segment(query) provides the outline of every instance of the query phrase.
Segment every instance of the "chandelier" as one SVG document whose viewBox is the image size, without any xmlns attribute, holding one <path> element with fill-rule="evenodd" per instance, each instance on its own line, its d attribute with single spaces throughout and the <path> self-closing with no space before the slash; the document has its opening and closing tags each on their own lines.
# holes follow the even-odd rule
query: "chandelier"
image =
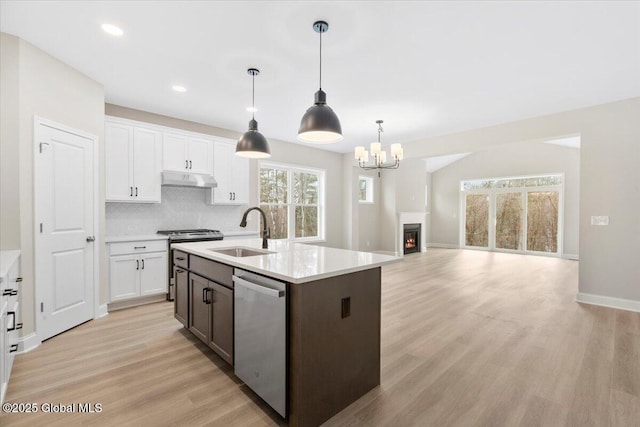
<svg viewBox="0 0 640 427">
<path fill-rule="evenodd" d="M 403 157 L 403 150 L 400 143 L 391 144 L 390 151 L 391 161 L 387 163 L 387 152 L 382 149 L 381 140 L 381 133 L 384 131 L 382 127 L 383 120 L 376 120 L 378 127 L 378 141 L 370 144 L 370 151 L 365 150 L 364 146 L 355 147 L 355 158 L 358 162 L 359 167 L 365 170 L 380 169 L 397 169 Z M 370 155 L 372 157 L 373 163 L 371 164 L 367 164 Z M 380 177 L 380 172 L 377 173 Z"/>
</svg>

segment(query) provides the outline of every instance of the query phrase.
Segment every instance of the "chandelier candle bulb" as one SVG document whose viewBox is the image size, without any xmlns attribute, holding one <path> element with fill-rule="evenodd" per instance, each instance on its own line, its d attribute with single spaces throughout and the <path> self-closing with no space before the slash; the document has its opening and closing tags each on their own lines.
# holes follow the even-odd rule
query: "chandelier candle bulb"
<svg viewBox="0 0 640 427">
<path fill-rule="evenodd" d="M 381 143 L 377 142 L 374 142 L 370 144 L 370 151 L 372 155 L 375 155 L 380 154 L 381 150 Z"/>
<path fill-rule="evenodd" d="M 380 153 L 380 163 L 385 163 L 387 158 L 386 155 L 387 155 L 386 151 L 382 150 Z"/>
<path fill-rule="evenodd" d="M 391 144 L 390 149 L 390 153 L 392 158 L 396 158 L 399 156 L 401 148 L 401 144 L 397 143 L 393 144 Z"/>
</svg>

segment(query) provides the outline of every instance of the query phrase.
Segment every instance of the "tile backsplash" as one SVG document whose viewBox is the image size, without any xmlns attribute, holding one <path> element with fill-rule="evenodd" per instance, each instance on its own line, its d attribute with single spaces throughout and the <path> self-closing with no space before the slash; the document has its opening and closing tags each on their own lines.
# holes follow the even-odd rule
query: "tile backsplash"
<svg viewBox="0 0 640 427">
<path fill-rule="evenodd" d="M 247 228 L 239 227 L 241 217 L 247 206 L 212 206 L 205 204 L 205 193 L 206 189 L 182 187 L 162 187 L 162 203 L 145 204 L 139 203 L 106 203 L 106 236 L 154 234 L 159 230 L 200 228 L 217 229 L 225 232 L 257 230 L 259 218 L 258 214 L 249 214 Z"/>
</svg>

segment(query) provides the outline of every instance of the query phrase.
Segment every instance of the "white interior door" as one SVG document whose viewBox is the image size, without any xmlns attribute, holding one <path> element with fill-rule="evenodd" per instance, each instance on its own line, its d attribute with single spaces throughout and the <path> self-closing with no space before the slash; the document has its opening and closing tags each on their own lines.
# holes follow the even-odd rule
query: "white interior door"
<svg viewBox="0 0 640 427">
<path fill-rule="evenodd" d="M 95 178 L 94 150 L 98 139 L 37 118 L 35 128 L 35 243 L 36 247 L 35 270 L 36 310 L 38 314 L 36 327 L 39 339 L 44 340 L 93 318 L 95 310 L 95 265 L 96 249 L 92 240 L 95 235 Z"/>
</svg>

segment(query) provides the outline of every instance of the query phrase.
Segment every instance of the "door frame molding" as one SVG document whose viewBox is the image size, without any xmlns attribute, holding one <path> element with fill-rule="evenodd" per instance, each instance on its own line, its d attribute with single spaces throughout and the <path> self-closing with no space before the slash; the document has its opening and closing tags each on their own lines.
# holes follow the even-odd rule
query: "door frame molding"
<svg viewBox="0 0 640 427">
<path fill-rule="evenodd" d="M 34 331 L 39 345 L 42 341 L 39 330 L 42 320 L 41 314 L 38 308 L 39 293 L 38 278 L 41 274 L 38 270 L 38 241 L 36 237 L 39 233 L 38 208 L 38 195 L 41 190 L 36 185 L 40 180 L 40 174 L 37 166 L 38 160 L 37 154 L 39 150 L 39 140 L 41 136 L 41 126 L 45 126 L 82 137 L 90 140 L 93 145 L 93 174 L 94 186 L 93 209 L 94 213 L 92 234 L 95 238 L 93 256 L 93 266 L 94 271 L 93 278 L 94 284 L 93 319 L 101 317 L 100 304 L 100 273 L 101 237 L 99 233 L 99 202 L 100 198 L 99 151 L 99 136 L 38 116 L 34 114 L 33 131 L 33 210 L 34 256 L 34 298 L 33 302 L 34 316 Z"/>
</svg>

